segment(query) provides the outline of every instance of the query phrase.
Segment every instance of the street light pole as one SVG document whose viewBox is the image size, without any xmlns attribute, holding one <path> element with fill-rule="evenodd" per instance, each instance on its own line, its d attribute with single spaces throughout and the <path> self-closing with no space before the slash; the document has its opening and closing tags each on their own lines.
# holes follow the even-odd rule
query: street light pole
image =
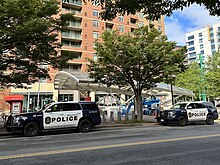
<svg viewBox="0 0 220 165">
<path fill-rule="evenodd" d="M 172 105 L 174 105 L 174 100 L 173 89 L 172 80 L 171 83 L 171 93 Z"/>
<path fill-rule="evenodd" d="M 201 83 L 200 97 L 199 95 L 200 99 L 202 96 L 202 101 L 206 101 L 205 87 L 204 84 L 205 81 L 204 76 L 204 70 L 203 57 L 202 58 L 201 54 L 199 54 L 199 59 L 200 73 L 200 81 L 202 84 Z"/>
<path fill-rule="evenodd" d="M 40 82 L 41 80 L 39 78 L 38 87 L 37 100 L 37 111 L 39 108 L 39 104 L 40 98 L 39 100 L 40 92 Z"/>
<path fill-rule="evenodd" d="M 171 85 L 170 83 L 171 89 L 171 93 L 172 105 L 176 104 L 174 102 L 174 96 L 173 87 L 173 83 L 176 77 L 176 75 L 172 75 L 171 78 L 171 83 L 170 81 Z"/>
</svg>

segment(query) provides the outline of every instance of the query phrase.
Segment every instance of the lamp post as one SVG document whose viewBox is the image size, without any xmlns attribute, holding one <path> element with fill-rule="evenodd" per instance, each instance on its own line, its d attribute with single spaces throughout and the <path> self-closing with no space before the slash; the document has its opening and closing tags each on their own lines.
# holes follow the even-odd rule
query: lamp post
<svg viewBox="0 0 220 165">
<path fill-rule="evenodd" d="M 29 112 L 30 106 L 30 89 L 33 87 L 28 86 L 27 89 L 28 87 L 28 91 L 27 104 L 27 112 Z"/>
<path fill-rule="evenodd" d="M 170 83 L 171 89 L 171 95 L 172 105 L 176 104 L 174 102 L 174 98 L 173 87 L 173 83 L 176 77 L 176 75 L 172 75 L 171 78 L 171 85 Z"/>
</svg>

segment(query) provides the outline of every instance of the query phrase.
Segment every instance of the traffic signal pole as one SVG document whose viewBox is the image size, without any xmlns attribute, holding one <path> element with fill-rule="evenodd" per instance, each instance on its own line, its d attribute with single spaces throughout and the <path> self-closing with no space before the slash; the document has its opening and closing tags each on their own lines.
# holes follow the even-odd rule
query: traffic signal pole
<svg viewBox="0 0 220 165">
<path fill-rule="evenodd" d="M 200 93 L 199 96 L 201 100 L 202 98 L 202 101 L 206 101 L 205 86 L 204 82 L 205 83 L 204 73 L 204 69 L 203 56 L 202 58 L 201 54 L 199 54 L 199 59 L 200 73 L 200 83 L 201 81 L 200 87 L 201 91 L 200 89 Z"/>
</svg>

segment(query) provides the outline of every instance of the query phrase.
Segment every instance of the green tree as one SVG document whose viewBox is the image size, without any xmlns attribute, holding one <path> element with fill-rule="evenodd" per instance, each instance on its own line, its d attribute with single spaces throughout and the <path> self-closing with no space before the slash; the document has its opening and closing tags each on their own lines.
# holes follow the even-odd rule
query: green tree
<svg viewBox="0 0 220 165">
<path fill-rule="evenodd" d="M 172 42 L 168 42 L 166 37 L 161 35 L 157 30 L 153 29 L 149 32 L 148 27 L 143 27 L 139 29 L 136 29 L 133 33 L 129 33 L 120 35 L 114 31 L 113 32 L 105 31 L 102 36 L 102 41 L 96 43 L 96 48 L 98 60 L 96 61 L 91 61 L 88 69 L 91 77 L 95 78 L 95 80 L 103 83 L 109 86 L 113 85 L 124 86 L 128 86 L 132 87 L 135 97 L 135 110 L 137 113 L 137 117 L 139 121 L 142 117 L 142 99 L 141 95 L 143 89 L 149 89 L 153 87 L 158 83 L 163 81 L 169 77 L 175 72 L 177 72 L 181 70 L 183 60 L 185 57 L 184 53 L 185 49 L 181 49 L 176 51 L 172 50 L 175 48 L 176 43 Z"/>
<path fill-rule="evenodd" d="M 204 5 L 204 7 L 208 10 L 211 15 L 215 15 L 220 16 L 220 1 L 218 0 L 155 0 L 151 1 L 147 0 L 114 0 L 116 1 L 110 0 L 99 0 L 100 5 L 101 5 L 103 10 L 102 17 L 104 19 L 112 19 L 116 17 L 118 13 L 123 15 L 126 14 L 134 14 L 138 11 L 142 12 L 150 18 L 153 19 L 160 18 L 161 15 L 165 15 L 170 16 L 174 10 L 181 9 L 181 11 L 184 7 L 188 7 L 193 4 Z M 86 1 L 91 1 L 89 0 L 83 0 Z"/>
<path fill-rule="evenodd" d="M 194 63 L 191 63 L 185 71 L 177 75 L 177 76 L 175 80 L 175 85 L 180 87 L 188 89 L 194 92 L 196 101 L 197 100 L 199 100 L 200 96 L 199 96 L 202 84 L 200 77 L 200 70 L 198 65 L 195 61 Z"/>
<path fill-rule="evenodd" d="M 214 56 L 209 56 L 208 60 L 206 64 L 206 79 L 207 83 L 208 95 L 211 97 L 219 97 L 220 95 L 220 82 L 219 84 L 220 76 L 220 53 L 218 52 L 213 55 Z"/>
<path fill-rule="evenodd" d="M 1 0 L 0 3 L 0 69 L 0 87 L 13 86 L 20 86 L 24 83 L 32 83 L 36 81 L 40 78 L 48 76 L 48 70 L 44 68 L 40 67 L 40 64 L 45 64 L 50 65 L 56 68 L 64 65 L 69 58 L 68 55 L 62 54 L 62 57 L 58 51 L 61 45 L 58 41 L 58 34 L 65 26 L 67 20 L 72 19 L 72 14 L 59 15 L 59 2 L 55 0 Z"/>
</svg>

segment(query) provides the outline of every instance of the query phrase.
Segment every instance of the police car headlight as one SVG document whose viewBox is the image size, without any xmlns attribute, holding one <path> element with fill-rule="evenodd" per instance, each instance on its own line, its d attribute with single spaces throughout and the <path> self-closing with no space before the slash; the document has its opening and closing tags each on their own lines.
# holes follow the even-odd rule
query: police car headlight
<svg viewBox="0 0 220 165">
<path fill-rule="evenodd" d="M 175 117 L 176 113 L 175 111 L 172 111 L 168 113 L 168 117 L 173 117 L 171 118 Z"/>
<path fill-rule="evenodd" d="M 16 116 L 18 117 L 14 117 L 14 122 L 13 120 L 14 124 L 20 124 L 28 118 L 25 116 Z"/>
</svg>

